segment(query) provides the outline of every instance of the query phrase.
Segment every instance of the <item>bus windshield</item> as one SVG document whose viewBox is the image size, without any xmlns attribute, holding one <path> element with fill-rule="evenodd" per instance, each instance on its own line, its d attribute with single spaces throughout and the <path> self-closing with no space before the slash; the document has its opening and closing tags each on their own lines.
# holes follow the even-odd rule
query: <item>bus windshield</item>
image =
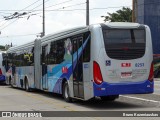
<svg viewBox="0 0 160 120">
<path fill-rule="evenodd" d="M 127 60 L 131 59 L 135 59 L 139 58 L 143 56 L 145 52 L 145 42 L 146 44 L 145 35 L 145 30 L 143 29 L 104 29 L 103 32 L 105 47 L 107 54 L 110 58 L 116 59 Z"/>
</svg>

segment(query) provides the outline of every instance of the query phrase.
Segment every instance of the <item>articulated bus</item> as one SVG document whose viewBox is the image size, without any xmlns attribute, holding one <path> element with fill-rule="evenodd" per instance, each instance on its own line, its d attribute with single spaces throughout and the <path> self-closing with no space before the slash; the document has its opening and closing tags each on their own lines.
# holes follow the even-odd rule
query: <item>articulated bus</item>
<svg viewBox="0 0 160 120">
<path fill-rule="evenodd" d="M 136 23 L 125 23 L 112 22 L 110 23 L 105 23 L 76 28 L 63 31 L 54 34 L 48 35 L 40 39 L 36 39 L 35 41 L 19 46 L 10 48 L 7 52 L 7 57 L 6 61 L 8 67 L 7 76 L 7 83 L 14 87 L 24 88 L 26 91 L 30 91 L 32 89 L 37 89 L 55 93 L 62 94 L 67 103 L 73 99 L 88 100 L 92 98 L 98 97 L 104 100 L 108 100 L 112 101 L 119 97 L 119 95 L 124 94 L 142 94 L 153 93 L 154 88 L 153 87 L 153 59 L 151 35 L 150 30 L 148 26 Z"/>
</svg>

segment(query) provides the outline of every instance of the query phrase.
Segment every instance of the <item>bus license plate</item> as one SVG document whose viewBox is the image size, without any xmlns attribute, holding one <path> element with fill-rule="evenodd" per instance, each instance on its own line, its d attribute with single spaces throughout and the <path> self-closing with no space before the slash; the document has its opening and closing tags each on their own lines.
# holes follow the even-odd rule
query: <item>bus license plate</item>
<svg viewBox="0 0 160 120">
<path fill-rule="evenodd" d="M 128 78 L 132 77 L 132 72 L 121 72 L 121 78 Z"/>
</svg>

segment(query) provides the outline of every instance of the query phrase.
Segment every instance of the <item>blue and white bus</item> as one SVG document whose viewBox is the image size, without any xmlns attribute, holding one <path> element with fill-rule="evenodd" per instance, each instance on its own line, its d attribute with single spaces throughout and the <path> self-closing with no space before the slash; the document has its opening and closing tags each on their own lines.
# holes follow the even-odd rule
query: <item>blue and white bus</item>
<svg viewBox="0 0 160 120">
<path fill-rule="evenodd" d="M 0 51 L 0 83 L 5 83 L 5 79 L 6 81 L 5 76 L 5 71 L 6 73 L 5 67 L 3 63 L 3 61 L 5 58 L 5 52 L 4 51 Z"/>
<path fill-rule="evenodd" d="M 46 91 L 55 93 L 62 94 L 65 100 L 69 102 L 74 98 L 75 99 L 88 100 L 95 97 L 99 97 L 103 100 L 115 100 L 121 94 L 142 94 L 153 93 L 154 88 L 153 75 L 153 63 L 152 42 L 150 30 L 148 26 L 136 23 L 125 23 L 110 22 L 112 23 L 90 25 L 90 26 L 76 28 L 63 31 L 54 34 L 48 35 L 40 39 L 34 41 L 27 44 L 15 47 L 10 48 L 7 52 L 8 57 L 7 62 L 11 67 L 7 73 L 7 83 L 15 87 L 25 88 L 28 92 L 32 89 L 38 89 Z"/>
</svg>

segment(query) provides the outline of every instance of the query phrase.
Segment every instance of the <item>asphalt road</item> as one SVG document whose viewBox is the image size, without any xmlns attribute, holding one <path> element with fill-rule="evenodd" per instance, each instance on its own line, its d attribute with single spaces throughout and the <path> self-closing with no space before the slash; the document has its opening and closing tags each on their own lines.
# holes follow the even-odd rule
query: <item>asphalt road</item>
<svg viewBox="0 0 160 120">
<path fill-rule="evenodd" d="M 65 102 L 61 96 L 56 94 L 48 93 L 40 91 L 28 92 L 24 90 L 16 88 L 13 88 L 9 86 L 3 85 L 0 86 L 0 111 L 51 111 L 102 111 L 160 111 L 160 83 L 159 81 L 155 81 L 155 93 L 153 94 L 130 95 L 125 95 L 118 97 L 120 98 L 113 102 L 107 102 L 99 100 L 99 99 L 91 101 L 85 101 L 87 102 L 81 101 L 74 101 L 73 103 L 69 103 Z M 94 119 L 98 120 L 102 119 L 106 120 L 107 119 L 104 117 L 99 117 L 97 116 L 93 118 L 91 114 L 84 118 L 85 119 L 90 120 L 94 120 Z M 74 119 L 83 119 L 79 117 L 57 117 L 60 119 L 67 119 L 65 120 Z M 43 118 L 33 118 L 31 119 L 44 120 L 57 119 L 58 118 L 45 117 Z M 120 119 L 126 120 L 124 119 L 128 119 L 123 117 L 118 117 L 114 116 L 116 117 L 106 118 L 109 119 L 110 120 L 115 119 L 122 120 Z M 157 116 L 156 118 L 150 117 L 145 118 L 141 117 L 142 120 L 144 119 L 147 120 L 154 119 L 152 120 L 159 119 Z M 10 119 L 20 120 L 23 118 L 11 118 Z M 136 117 L 131 117 L 130 120 L 134 119 L 134 120 L 139 118 Z M 88 113 L 78 113 L 83 115 L 82 116 Z M 7 120 L 10 118 L 2 118 Z M 63 115 L 63 112 L 58 113 Z M 94 113 L 93 113 L 93 117 L 96 114 Z M 64 114 L 68 114 L 66 113 L 64 112 Z"/>
<path fill-rule="evenodd" d="M 156 94 L 160 94 L 160 80 L 156 80 L 154 83 L 154 89 L 155 87 L 154 91 L 155 89 L 154 93 Z"/>
</svg>

